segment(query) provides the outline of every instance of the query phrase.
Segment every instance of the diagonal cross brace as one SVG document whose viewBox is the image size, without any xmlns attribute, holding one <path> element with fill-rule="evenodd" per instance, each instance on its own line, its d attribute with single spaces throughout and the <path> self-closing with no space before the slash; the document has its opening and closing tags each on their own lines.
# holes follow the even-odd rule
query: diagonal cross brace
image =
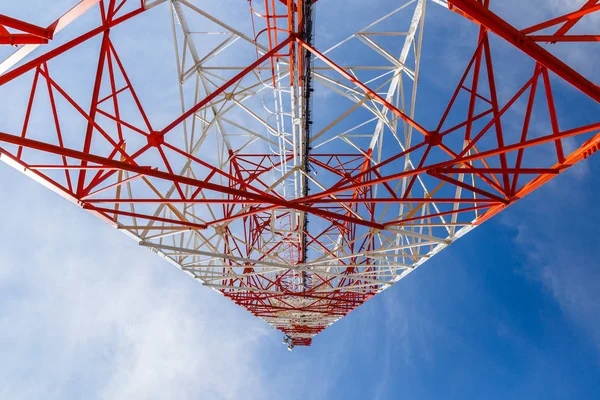
<svg viewBox="0 0 600 400">
<path fill-rule="evenodd" d="M 567 65 L 517 29 L 491 11 L 474 0 L 449 0 L 450 8 L 457 7 L 469 17 L 505 40 L 541 64 L 595 101 L 600 103 L 600 88 Z"/>
</svg>

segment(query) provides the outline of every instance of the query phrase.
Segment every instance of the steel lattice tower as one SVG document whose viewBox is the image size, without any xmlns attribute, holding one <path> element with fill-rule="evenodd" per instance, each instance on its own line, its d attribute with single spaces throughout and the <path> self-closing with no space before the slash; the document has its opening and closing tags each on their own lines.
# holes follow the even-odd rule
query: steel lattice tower
<svg viewBox="0 0 600 400">
<path fill-rule="evenodd" d="M 565 14 L 517 28 L 505 21 L 489 0 L 432 0 L 390 1 L 385 12 L 333 46 L 321 47 L 316 15 L 325 0 L 256 0 L 238 3 L 247 16 L 234 24 L 206 10 L 201 0 L 83 0 L 46 29 L 0 14 L 0 44 L 16 46 L 0 59 L 0 159 L 108 223 L 284 333 L 288 345 L 310 345 L 311 338 L 373 296 L 391 286 L 471 230 L 597 150 L 600 143 L 600 88 L 571 66 L 559 49 L 600 41 L 599 32 L 586 32 L 584 21 L 600 10 L 600 0 L 589 0 Z M 417 100 L 418 81 L 426 66 L 427 43 L 423 44 L 431 10 L 449 15 L 454 24 L 477 30 L 469 38 L 473 56 L 460 61 L 464 72 L 459 82 L 445 82 L 445 111 L 432 116 Z M 127 55 L 136 51 L 124 30 L 129 23 L 140 27 L 158 13 L 170 31 L 175 51 L 169 90 L 146 97 L 135 79 L 148 66 Z M 594 112 L 596 119 L 565 107 L 573 98 Z M 525 71 L 509 84 L 501 82 L 512 69 Z M 497 49 L 514 54 L 509 64 L 496 54 Z M 135 39 L 143 42 L 151 28 Z M 82 67 L 91 58 L 93 68 Z"/>
</svg>

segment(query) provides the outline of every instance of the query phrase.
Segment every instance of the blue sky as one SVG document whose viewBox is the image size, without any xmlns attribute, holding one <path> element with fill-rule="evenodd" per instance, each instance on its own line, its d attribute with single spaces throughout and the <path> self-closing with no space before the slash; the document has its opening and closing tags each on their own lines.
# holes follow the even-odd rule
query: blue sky
<svg viewBox="0 0 600 400">
<path fill-rule="evenodd" d="M 0 232 L 0 355 L 0 398 L 33 399 L 97 398 L 102 399 L 151 398 L 283 398 L 347 398 L 360 397 L 385 399 L 408 395 L 417 398 L 594 398 L 600 389 L 600 324 L 597 319 L 600 303 L 596 245 L 600 236 L 592 221 L 600 220 L 596 206 L 599 179 L 590 172 L 600 168 L 600 158 L 591 158 L 584 166 L 589 172 L 579 175 L 570 171 L 463 238 L 400 283 L 371 300 L 318 336 L 311 348 L 298 348 L 290 354 L 280 343 L 281 335 L 227 300 L 202 286 L 123 235 L 4 165 L 1 170 L 5 190 L 0 199 L 3 215 L 3 228 Z"/>
<path fill-rule="evenodd" d="M 461 398 L 596 398 L 600 390 L 600 278 L 596 247 L 600 237 L 595 222 L 600 220 L 598 208 L 600 158 L 592 157 L 461 239 L 398 284 L 368 302 L 315 338 L 313 346 L 288 353 L 280 343 L 282 335 L 220 296 L 207 289 L 113 229 L 5 165 L 0 165 L 2 224 L 0 244 L 0 399 L 48 399 L 205 398 L 225 399 L 304 398 Z"/>
</svg>

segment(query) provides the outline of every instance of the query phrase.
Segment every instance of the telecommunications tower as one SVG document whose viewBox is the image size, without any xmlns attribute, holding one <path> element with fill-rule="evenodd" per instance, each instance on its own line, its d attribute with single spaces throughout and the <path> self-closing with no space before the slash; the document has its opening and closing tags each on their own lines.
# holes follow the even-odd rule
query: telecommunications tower
<svg viewBox="0 0 600 400">
<path fill-rule="evenodd" d="M 287 347 L 310 345 L 313 337 L 370 298 L 393 285 L 468 232 L 588 156 L 600 147 L 600 90 L 593 63 L 598 64 L 600 0 L 581 1 L 573 10 L 548 1 L 450 0 L 378 0 L 359 2 L 324 0 L 81 0 L 55 21 L 30 21 L 26 1 L 18 2 L 23 11 L 0 17 L 0 159 L 136 240 L 202 283 L 235 302 L 283 333 Z M 37 14 L 54 18 L 54 4 Z"/>
</svg>

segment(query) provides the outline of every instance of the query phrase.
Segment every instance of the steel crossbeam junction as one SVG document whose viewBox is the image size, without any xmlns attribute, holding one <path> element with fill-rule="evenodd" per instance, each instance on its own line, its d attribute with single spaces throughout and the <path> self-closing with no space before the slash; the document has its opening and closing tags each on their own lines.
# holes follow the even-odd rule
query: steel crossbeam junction
<svg viewBox="0 0 600 400">
<path fill-rule="evenodd" d="M 569 50 L 581 46 L 592 54 L 600 37 L 585 21 L 598 17 L 600 1 L 590 0 L 567 12 L 517 28 L 486 0 L 420 0 L 380 2 L 378 17 L 332 42 L 330 38 L 343 31 L 344 10 L 339 10 L 339 25 L 320 26 L 316 14 L 326 10 L 328 0 L 251 0 L 219 12 L 216 2 L 184 0 L 83 0 L 45 28 L 0 14 L 0 110 L 0 159 L 130 236 L 191 276 L 284 333 L 287 346 L 310 345 L 313 337 L 370 298 L 390 287 L 469 231 L 588 156 L 600 146 L 600 87 L 570 64 Z M 467 58 L 452 61 L 461 68 L 460 79 L 435 83 L 435 68 L 451 68 L 433 39 L 442 32 L 436 22 L 438 15 L 468 33 L 460 40 L 471 44 Z M 442 101 L 438 113 L 427 105 Z"/>
</svg>

